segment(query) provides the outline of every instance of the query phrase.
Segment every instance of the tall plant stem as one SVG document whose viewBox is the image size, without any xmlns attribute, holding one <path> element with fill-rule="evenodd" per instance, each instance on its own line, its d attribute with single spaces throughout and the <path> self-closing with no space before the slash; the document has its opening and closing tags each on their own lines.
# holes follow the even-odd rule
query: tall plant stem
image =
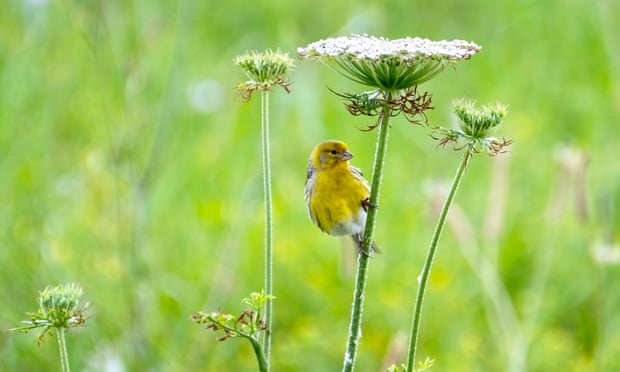
<svg viewBox="0 0 620 372">
<path fill-rule="evenodd" d="M 379 192 L 382 178 L 385 154 L 386 154 L 388 137 L 390 126 L 391 110 L 387 105 L 383 110 L 379 118 L 380 122 L 371 183 L 370 206 L 368 213 L 365 228 L 362 248 L 367 254 L 362 253 L 358 255 L 358 265 L 354 292 L 354 296 L 346 350 L 344 360 L 343 371 L 352 371 L 354 367 L 361 331 L 363 305 L 367 274 L 369 257 L 371 250 L 376 219 L 377 208 L 372 206 L 378 206 L 379 198 Z M 389 100 L 390 96 L 385 98 Z"/>
<path fill-rule="evenodd" d="M 272 295 L 273 289 L 273 274 L 272 265 L 273 257 L 272 248 L 272 206 L 270 156 L 269 135 L 269 92 L 264 90 L 261 93 L 261 126 L 262 148 L 262 157 L 264 190 L 265 228 L 265 239 L 264 243 L 265 259 L 265 294 L 268 296 Z M 272 320 L 272 301 L 270 300 L 265 303 L 265 320 L 267 329 L 263 341 L 263 346 L 265 357 L 267 361 L 267 371 L 269 368 L 269 363 L 271 344 Z"/>
<path fill-rule="evenodd" d="M 66 345 L 65 336 L 65 330 L 61 328 L 57 328 L 55 332 L 57 337 L 57 341 L 59 346 L 59 350 L 62 372 L 70 372 L 70 369 Z"/>
<path fill-rule="evenodd" d="M 413 315 L 407 363 L 407 372 L 413 372 L 415 365 L 415 359 L 420 327 L 420 322 L 424 298 L 429 278 L 441 235 L 444 228 L 449 210 L 455 198 L 456 193 L 463 176 L 468 163 L 472 156 L 472 151 L 468 146 L 452 182 L 447 198 L 442 207 L 439 218 L 434 231 L 424 264 L 420 275 L 418 288 Z"/>
</svg>

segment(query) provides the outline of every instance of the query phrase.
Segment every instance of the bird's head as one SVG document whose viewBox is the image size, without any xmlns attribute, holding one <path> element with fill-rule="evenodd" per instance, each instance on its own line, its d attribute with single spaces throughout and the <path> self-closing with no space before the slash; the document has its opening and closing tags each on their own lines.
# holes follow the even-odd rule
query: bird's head
<svg viewBox="0 0 620 372">
<path fill-rule="evenodd" d="M 320 169 L 331 168 L 341 164 L 348 164 L 348 162 L 353 156 L 348 150 L 347 145 L 343 142 L 334 140 L 330 140 L 318 144 L 314 149 L 311 156 L 312 163 L 315 168 Z"/>
</svg>

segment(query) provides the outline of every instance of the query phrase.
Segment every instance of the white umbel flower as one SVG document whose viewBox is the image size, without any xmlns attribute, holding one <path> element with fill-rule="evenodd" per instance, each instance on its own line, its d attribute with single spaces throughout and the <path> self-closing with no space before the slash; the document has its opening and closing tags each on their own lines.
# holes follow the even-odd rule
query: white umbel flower
<svg viewBox="0 0 620 372">
<path fill-rule="evenodd" d="M 396 59 L 402 62 L 415 62 L 421 59 L 436 58 L 451 60 L 459 60 L 468 59 L 482 48 L 476 44 L 462 40 L 455 40 L 449 41 L 445 40 L 437 41 L 416 37 L 410 37 L 391 40 L 381 37 L 352 34 L 354 35 L 321 40 L 310 44 L 305 48 L 298 48 L 298 52 L 301 58 L 316 57 L 334 58 L 342 56 L 352 57 L 357 60 L 369 60 L 376 61 L 390 59 Z"/>
<path fill-rule="evenodd" d="M 303 59 L 314 58 L 325 62 L 334 61 L 339 72 L 351 79 L 362 84 L 386 90 L 395 90 L 406 89 L 421 84 L 434 76 L 446 66 L 468 59 L 481 49 L 480 45 L 462 40 L 445 40 L 437 41 L 416 37 L 410 37 L 392 40 L 381 37 L 355 34 L 348 36 L 325 39 L 310 44 L 304 48 L 298 48 L 299 57 Z"/>
</svg>

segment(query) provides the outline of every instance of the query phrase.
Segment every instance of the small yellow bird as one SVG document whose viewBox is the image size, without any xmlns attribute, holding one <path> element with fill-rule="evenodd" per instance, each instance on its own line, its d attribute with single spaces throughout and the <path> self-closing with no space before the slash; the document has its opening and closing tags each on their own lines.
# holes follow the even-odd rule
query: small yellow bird
<svg viewBox="0 0 620 372">
<path fill-rule="evenodd" d="M 371 205 L 369 201 L 370 191 L 369 185 L 359 169 L 350 165 L 349 161 L 353 156 L 344 142 L 333 140 L 329 140 L 319 144 L 313 149 L 308 164 L 305 188 L 305 199 L 311 220 L 325 233 L 336 236 L 351 235 L 358 245 L 359 253 L 368 254 L 362 250 L 362 236 L 364 231 L 368 209 Z M 372 250 L 377 251 L 373 244 Z"/>
</svg>

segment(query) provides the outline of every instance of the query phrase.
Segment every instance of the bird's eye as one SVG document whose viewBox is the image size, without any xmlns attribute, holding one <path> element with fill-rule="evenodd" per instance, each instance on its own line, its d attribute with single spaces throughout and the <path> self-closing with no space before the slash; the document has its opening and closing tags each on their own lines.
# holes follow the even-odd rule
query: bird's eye
<svg viewBox="0 0 620 372">
<path fill-rule="evenodd" d="M 337 153 L 337 151 L 336 150 L 332 150 L 329 152 L 333 155 L 336 155 Z"/>
</svg>

